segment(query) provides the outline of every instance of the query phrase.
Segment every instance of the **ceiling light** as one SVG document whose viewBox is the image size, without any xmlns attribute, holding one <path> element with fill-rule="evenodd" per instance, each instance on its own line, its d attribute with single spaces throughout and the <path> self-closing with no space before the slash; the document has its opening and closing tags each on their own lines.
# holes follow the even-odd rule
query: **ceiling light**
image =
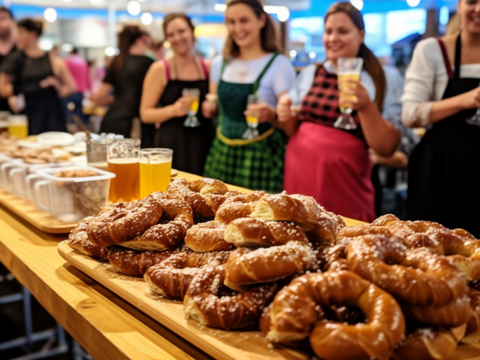
<svg viewBox="0 0 480 360">
<path fill-rule="evenodd" d="M 141 10 L 141 6 L 139 2 L 137 1 L 129 1 L 127 5 L 127 9 L 128 13 L 132 16 L 136 16 L 140 14 Z"/>
<path fill-rule="evenodd" d="M 114 56 L 114 55 L 118 53 L 116 52 L 119 51 L 115 48 L 113 47 L 107 47 L 105 50 L 105 55 L 109 57 Z"/>
<path fill-rule="evenodd" d="M 40 48 L 45 51 L 48 51 L 52 49 L 53 48 L 53 44 L 52 41 L 45 39 L 41 39 L 39 43 Z"/>
<path fill-rule="evenodd" d="M 289 53 L 290 57 L 295 58 L 297 54 L 297 51 L 293 50 L 292 49 Z"/>
<path fill-rule="evenodd" d="M 227 6 L 224 4 L 215 4 L 214 6 L 214 10 L 217 11 L 222 12 L 226 10 Z"/>
<path fill-rule="evenodd" d="M 73 45 L 68 43 L 65 43 L 64 45 L 63 43 L 61 47 L 63 51 L 68 53 L 72 51 L 73 49 Z"/>
<path fill-rule="evenodd" d="M 141 21 L 143 25 L 147 26 L 151 25 L 153 21 L 153 17 L 151 13 L 143 13 L 141 16 Z"/>
<path fill-rule="evenodd" d="M 52 23 L 57 19 L 57 13 L 55 9 L 51 7 L 47 8 L 46 8 L 44 12 L 44 16 L 46 21 Z"/>
<path fill-rule="evenodd" d="M 316 53 L 314 52 L 310 52 L 309 55 L 310 59 L 312 59 L 316 58 Z"/>
<path fill-rule="evenodd" d="M 350 0 L 350 3 L 360 11 L 363 9 L 364 5 L 364 4 L 363 0 Z"/>
<path fill-rule="evenodd" d="M 411 7 L 415 7 L 419 5 L 420 4 L 420 0 L 407 0 L 407 4 Z"/>
<path fill-rule="evenodd" d="M 104 1 L 102 0 L 90 0 L 90 4 L 91 3 L 95 5 L 99 5 Z"/>
</svg>

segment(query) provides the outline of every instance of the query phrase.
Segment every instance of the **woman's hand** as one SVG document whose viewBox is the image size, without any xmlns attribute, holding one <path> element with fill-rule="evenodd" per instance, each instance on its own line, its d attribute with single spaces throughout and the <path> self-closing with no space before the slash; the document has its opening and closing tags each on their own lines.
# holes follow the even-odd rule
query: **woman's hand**
<svg viewBox="0 0 480 360">
<path fill-rule="evenodd" d="M 247 109 L 244 113 L 245 116 L 253 116 L 257 118 L 258 122 L 269 122 L 274 121 L 276 116 L 276 112 L 275 108 L 272 107 L 266 103 L 262 103 L 258 104 L 254 104 L 248 105 Z"/>
<path fill-rule="evenodd" d="M 53 76 L 49 76 L 40 82 L 40 86 L 43 88 L 53 87 L 54 88 L 59 92 L 62 86 L 61 82 L 55 77 Z"/>
<path fill-rule="evenodd" d="M 460 102 L 463 109 L 467 110 L 471 109 L 480 108 L 480 87 L 478 87 L 474 89 L 461 95 L 460 96 Z"/>
<path fill-rule="evenodd" d="M 192 102 L 192 98 L 188 97 L 182 96 L 172 105 L 172 118 L 175 117 L 182 117 L 187 115 L 189 110 L 189 108 Z"/>
<path fill-rule="evenodd" d="M 367 91 L 360 81 L 352 80 L 343 80 L 339 81 L 338 85 L 340 92 L 339 103 L 346 107 L 353 109 L 351 110 L 361 111 L 372 105 L 373 103 L 371 100 Z"/>
<path fill-rule="evenodd" d="M 205 99 L 202 103 L 202 113 L 205 118 L 210 118 L 214 116 L 218 113 L 217 101 L 217 95 L 215 94 L 207 94 L 206 97 L 206 101 Z"/>
<path fill-rule="evenodd" d="M 284 93 L 280 98 L 277 105 L 277 109 L 278 121 L 282 123 L 287 122 L 291 120 L 296 118 L 298 115 L 298 107 L 294 106 L 292 101 L 288 95 Z"/>
</svg>

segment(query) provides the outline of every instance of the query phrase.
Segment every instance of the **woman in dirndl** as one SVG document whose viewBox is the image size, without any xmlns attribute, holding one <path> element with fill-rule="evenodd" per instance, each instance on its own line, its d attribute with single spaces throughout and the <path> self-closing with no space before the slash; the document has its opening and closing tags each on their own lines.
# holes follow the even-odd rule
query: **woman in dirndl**
<svg viewBox="0 0 480 360">
<path fill-rule="evenodd" d="M 229 0 L 225 14 L 229 35 L 222 55 L 214 59 L 211 66 L 210 91 L 210 100 L 202 104 L 203 115 L 207 118 L 219 113 L 219 125 L 205 164 L 204 176 L 218 179 L 228 183 L 247 188 L 275 193 L 282 190 L 285 147 L 284 132 L 288 135 L 289 129 L 276 120 L 276 107 L 278 98 L 287 91 L 295 80 L 295 72 L 289 59 L 279 53 L 273 21 L 258 0 Z M 258 120 L 257 131 L 248 135 L 249 127 L 245 118 L 251 116 Z M 249 95 L 256 95 L 258 102 L 247 106 Z M 218 106 L 211 99 L 213 94 L 217 94 Z"/>
<path fill-rule="evenodd" d="M 461 33 L 447 36 L 440 39 L 431 38 L 423 40 L 416 46 L 411 64 L 406 74 L 405 92 L 402 98 L 403 104 L 402 120 L 405 126 L 414 127 L 428 127 L 427 133 L 410 156 L 407 210 L 407 217 L 412 220 L 426 220 L 439 222 L 450 228 L 463 228 L 480 238 L 480 222 L 478 218 L 478 205 L 480 201 L 480 168 L 479 164 L 480 152 L 480 0 L 459 0 L 457 8 L 461 23 Z"/>
<path fill-rule="evenodd" d="M 289 193 L 297 193 L 312 196 L 328 210 L 347 217 L 370 222 L 374 220 L 376 214 L 374 206 L 375 192 L 371 179 L 373 165 L 369 154 L 369 150 L 381 156 L 388 157 L 395 153 L 401 138 L 399 129 L 401 111 L 399 93 L 395 88 L 395 83 L 387 76 L 378 60 L 364 43 L 365 27 L 361 13 L 349 1 L 333 4 L 325 17 L 325 32 L 323 37 L 327 58 L 323 64 L 310 66 L 303 70 L 289 94 L 281 98 L 277 108 L 279 121 L 298 125 L 298 129 L 289 142 L 286 155 L 284 189 Z M 364 62 L 359 81 L 347 79 L 344 84 L 352 90 L 342 89 L 342 94 L 347 94 L 345 98 L 340 97 L 337 73 L 337 62 L 339 58 L 363 57 Z M 351 114 L 356 125 L 356 129 L 348 129 L 339 126 L 337 121 L 340 117 L 339 102 L 354 110 Z"/>
</svg>

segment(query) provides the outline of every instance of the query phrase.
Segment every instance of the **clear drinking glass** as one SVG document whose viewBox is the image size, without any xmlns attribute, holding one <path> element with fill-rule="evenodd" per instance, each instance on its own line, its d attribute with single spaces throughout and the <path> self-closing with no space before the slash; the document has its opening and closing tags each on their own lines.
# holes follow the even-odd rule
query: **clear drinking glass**
<svg viewBox="0 0 480 360">
<path fill-rule="evenodd" d="M 188 115 L 184 123 L 184 127 L 198 127 L 201 125 L 199 121 L 196 116 L 198 112 L 199 107 L 200 93 L 200 89 L 186 89 L 188 88 L 182 90 L 182 96 L 189 98 L 191 101 L 189 108 Z"/>
<path fill-rule="evenodd" d="M 337 62 L 337 71 L 339 86 L 339 98 L 340 102 L 339 104 L 341 115 L 334 124 L 335 127 L 347 130 L 353 130 L 357 128 L 357 125 L 351 115 L 353 110 L 341 101 L 356 102 L 357 100 L 356 96 L 344 94 L 341 91 L 353 89 L 350 84 L 340 84 L 341 81 L 348 80 L 354 80 L 359 81 L 361 72 L 363 65 L 363 58 L 339 58 Z"/>
<path fill-rule="evenodd" d="M 104 171 L 108 171 L 108 160 L 107 158 L 108 146 L 114 142 L 114 139 L 109 139 L 104 138 L 97 140 L 93 140 L 91 139 L 86 141 L 86 146 L 87 162 L 88 166 L 94 167 Z"/>
<path fill-rule="evenodd" d="M 470 118 L 466 119 L 466 121 L 469 125 L 480 126 L 480 109 L 477 109 L 476 113 Z"/>
<path fill-rule="evenodd" d="M 28 137 L 28 120 L 27 116 L 23 115 L 11 115 L 8 119 L 8 132 L 10 136 L 15 136 L 19 139 L 24 139 Z"/>
<path fill-rule="evenodd" d="M 165 192 L 171 180 L 171 174 L 173 151 L 172 149 L 160 148 L 150 148 L 140 150 L 140 193 L 141 199 L 157 191 L 161 191 Z"/>
<path fill-rule="evenodd" d="M 109 196 L 109 200 L 114 203 L 119 202 L 128 202 L 140 199 L 140 169 L 139 165 L 140 155 L 140 140 L 136 139 L 121 139 L 113 142 L 108 148 L 108 171 L 117 175 L 111 182 Z"/>
<path fill-rule="evenodd" d="M 250 116 L 246 116 L 246 120 L 248 127 L 247 129 L 242 136 L 242 138 L 247 139 L 252 139 L 259 136 L 259 132 L 257 128 L 258 126 L 258 116 L 256 115 L 248 115 Z M 261 103 L 260 102 L 260 98 L 256 95 L 252 94 L 248 96 L 247 105 L 247 109 L 249 105 L 253 105 Z"/>
</svg>

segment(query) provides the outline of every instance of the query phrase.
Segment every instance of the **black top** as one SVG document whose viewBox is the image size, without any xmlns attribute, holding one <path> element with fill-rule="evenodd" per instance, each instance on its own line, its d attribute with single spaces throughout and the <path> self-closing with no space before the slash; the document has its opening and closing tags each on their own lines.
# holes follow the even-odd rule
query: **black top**
<svg viewBox="0 0 480 360">
<path fill-rule="evenodd" d="M 149 57 L 141 55 L 127 55 L 123 66 L 121 70 L 118 74 L 113 70 L 109 68 L 103 81 L 113 86 L 115 94 L 115 101 L 110 107 L 101 124 L 101 132 L 110 132 L 118 134 L 122 134 L 126 137 L 130 137 L 132 123 L 132 119 L 139 116 L 139 110 L 142 91 L 143 81 L 146 74 L 153 61 Z"/>
<path fill-rule="evenodd" d="M 24 52 L 17 50 L 9 55 L 4 61 L 1 68 L 1 72 L 5 72 L 12 77 L 16 94 L 21 93 L 25 94 L 26 107 L 24 111 L 28 118 L 29 124 L 29 135 L 35 135 L 43 132 L 52 131 L 66 131 L 63 106 L 57 92 L 54 87 L 42 88 L 39 83 L 49 76 L 54 76 L 54 74 L 48 53 L 38 58 L 31 58 L 26 56 Z"/>
<path fill-rule="evenodd" d="M 0 111 L 11 111 L 9 107 L 7 98 L 0 98 Z M 14 52 L 15 50 L 16 52 L 16 46 L 12 46 L 14 47 L 5 55 L 0 54 L 0 68 L 6 58 L 8 56 Z"/>
</svg>

